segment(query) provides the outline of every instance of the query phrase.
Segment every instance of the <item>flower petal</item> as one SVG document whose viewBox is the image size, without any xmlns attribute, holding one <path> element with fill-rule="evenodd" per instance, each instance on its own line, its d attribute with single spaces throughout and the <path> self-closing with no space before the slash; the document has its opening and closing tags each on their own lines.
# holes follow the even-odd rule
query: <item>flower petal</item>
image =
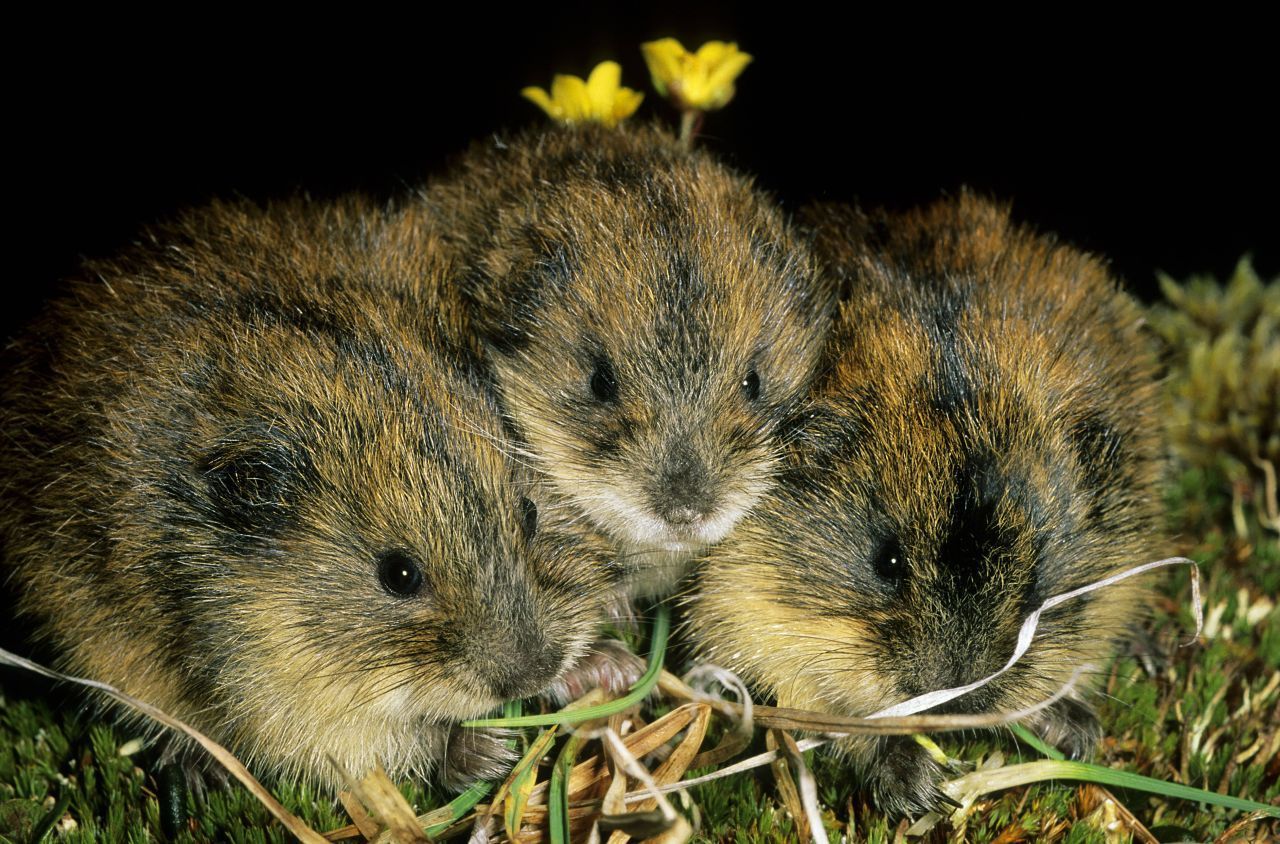
<svg viewBox="0 0 1280 844">
<path fill-rule="evenodd" d="M 734 83 L 736 79 L 753 59 L 751 55 L 735 50 L 724 55 L 720 64 L 711 69 L 708 81 L 711 103 L 707 107 L 713 109 L 722 107 L 728 103 L 734 94 Z"/>
<path fill-rule="evenodd" d="M 669 37 L 642 44 L 641 49 L 651 75 L 653 85 L 660 95 L 666 97 L 672 83 L 680 77 L 684 58 L 691 55 L 677 39 Z"/>
<path fill-rule="evenodd" d="M 623 87 L 619 92 L 614 102 L 612 114 L 612 122 L 608 125 L 613 125 L 635 113 L 644 98 L 644 93 Z"/>
<path fill-rule="evenodd" d="M 533 86 L 522 89 L 521 95 L 540 107 L 548 116 L 554 119 L 560 119 L 559 110 L 548 93 L 544 89 Z"/>
<path fill-rule="evenodd" d="M 598 64 L 591 72 L 586 83 L 591 118 L 603 121 L 612 116 L 614 108 L 614 102 L 620 90 L 621 68 L 615 61 L 605 61 Z"/>
<path fill-rule="evenodd" d="M 723 61 L 727 55 L 737 51 L 737 44 L 720 41 L 710 41 L 700 46 L 694 55 L 698 61 L 713 67 Z"/>
<path fill-rule="evenodd" d="M 552 98 L 561 111 L 561 119 L 570 122 L 580 122 L 588 118 L 590 114 L 590 102 L 585 81 L 578 77 L 570 75 L 558 74 L 553 79 L 551 90 Z"/>
</svg>

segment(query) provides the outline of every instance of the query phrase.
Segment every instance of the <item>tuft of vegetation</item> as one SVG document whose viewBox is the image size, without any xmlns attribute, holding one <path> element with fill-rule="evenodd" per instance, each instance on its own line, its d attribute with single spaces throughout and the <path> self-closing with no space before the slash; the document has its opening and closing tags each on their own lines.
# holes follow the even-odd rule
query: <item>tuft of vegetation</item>
<svg viewBox="0 0 1280 844">
<path fill-rule="evenodd" d="M 1277 472 L 1280 468 L 1280 278 L 1264 284 L 1247 257 L 1240 260 L 1231 279 L 1223 286 L 1209 276 L 1196 276 L 1181 284 L 1164 274 L 1159 279 L 1166 301 L 1149 309 L 1149 324 L 1162 341 L 1169 370 L 1166 389 L 1168 441 L 1171 453 L 1182 469 L 1195 468 L 1225 484 L 1236 533 L 1242 537 L 1248 509 L 1270 530 L 1280 531 L 1280 514 L 1277 510 Z"/>
</svg>

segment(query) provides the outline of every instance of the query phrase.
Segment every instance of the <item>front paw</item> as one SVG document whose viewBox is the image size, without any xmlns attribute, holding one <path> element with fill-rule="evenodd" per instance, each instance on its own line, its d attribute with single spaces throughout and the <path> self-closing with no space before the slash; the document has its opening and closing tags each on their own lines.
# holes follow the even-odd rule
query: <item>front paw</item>
<svg viewBox="0 0 1280 844">
<path fill-rule="evenodd" d="M 499 729 L 484 729 L 459 727 L 453 728 L 449 734 L 444 760 L 441 765 L 439 780 L 447 788 L 453 791 L 461 791 L 477 780 L 496 780 L 505 775 L 517 759 L 517 753 L 506 745 L 514 737 L 510 731 Z"/>
<path fill-rule="evenodd" d="M 869 759 L 863 764 L 865 781 L 877 806 L 883 811 L 894 816 L 918 817 L 930 811 L 946 812 L 957 804 L 939 788 L 943 771 L 924 749 L 910 737 L 895 736 L 879 740 Z"/>
<path fill-rule="evenodd" d="M 591 689 L 601 688 L 615 696 L 623 694 L 640 679 L 646 668 L 646 662 L 635 654 L 622 642 L 611 639 L 602 639 L 594 643 L 586 655 L 549 686 L 545 695 L 560 706 L 578 699 Z"/>
<path fill-rule="evenodd" d="M 1103 730 L 1093 710 L 1086 703 L 1071 697 L 1066 697 L 1054 703 L 1032 719 L 1029 724 L 1046 742 L 1060 749 L 1070 759 L 1082 759 L 1088 757 L 1101 738 Z"/>
</svg>

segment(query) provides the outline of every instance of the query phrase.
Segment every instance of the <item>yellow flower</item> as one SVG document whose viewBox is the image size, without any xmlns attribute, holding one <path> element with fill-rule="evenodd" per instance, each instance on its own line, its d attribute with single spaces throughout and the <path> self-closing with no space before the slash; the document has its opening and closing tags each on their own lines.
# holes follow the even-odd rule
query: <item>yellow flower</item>
<svg viewBox="0 0 1280 844">
<path fill-rule="evenodd" d="M 712 41 L 701 46 L 696 53 L 691 53 L 675 38 L 665 38 L 643 44 L 641 48 L 649 68 L 654 86 L 660 94 L 671 99 L 681 109 L 713 110 L 721 108 L 731 100 L 735 92 L 734 81 L 752 60 L 752 56 L 740 51 L 735 43 Z"/>
<path fill-rule="evenodd" d="M 587 122 L 598 122 L 608 127 L 612 127 L 635 112 L 643 98 L 643 94 L 620 85 L 621 69 L 617 62 L 605 61 L 596 66 L 585 81 L 575 76 L 558 74 L 553 78 L 550 93 L 538 87 L 527 87 L 522 90 L 522 95 L 542 108 L 552 119 L 568 124 Z"/>
</svg>

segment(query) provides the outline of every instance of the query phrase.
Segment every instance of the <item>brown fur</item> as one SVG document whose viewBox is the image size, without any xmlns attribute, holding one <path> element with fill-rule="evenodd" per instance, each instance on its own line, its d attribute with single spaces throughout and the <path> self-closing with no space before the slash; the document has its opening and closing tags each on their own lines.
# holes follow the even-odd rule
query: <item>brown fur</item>
<svg viewBox="0 0 1280 844">
<path fill-rule="evenodd" d="M 728 540 L 708 554 L 690 604 L 690 629 L 706 659 L 736 671 L 785 704 L 861 716 L 930 690 L 961 685 L 997 671 L 1011 655 L 1022 619 L 1045 599 L 1151 558 L 1159 552 L 1158 491 L 1159 446 L 1154 359 L 1140 331 L 1140 310 L 1116 286 L 1099 260 L 1010 223 L 1007 210 L 968 195 L 899 217 L 868 217 L 850 209 L 824 209 L 815 215 L 822 250 L 846 292 L 828 352 L 829 369 L 818 385 L 778 487 Z M 1142 605 L 1136 587 L 1123 584 L 1047 612 L 1030 652 L 1008 675 L 948 705 L 957 711 L 1013 711 L 1051 696 L 1084 664 L 1101 666 Z M 846 742 L 884 809 L 913 814 L 938 804 L 937 766 L 910 740 Z M 1096 720 L 1082 700 L 1071 698 L 1049 710 L 1037 726 L 1076 754 L 1087 750 L 1098 734 Z"/>
<path fill-rule="evenodd" d="M 393 775 L 434 773 L 455 784 L 492 771 L 504 751 L 492 736 L 463 736 L 450 725 L 546 687 L 585 651 L 603 610 L 605 549 L 547 503 L 534 515 L 528 499 L 543 501 L 524 471 L 505 454 L 510 448 L 463 331 L 463 312 L 448 297 L 451 269 L 420 215 L 349 200 L 338 204 L 216 205 L 161 230 L 120 260 L 90 264 L 87 273 L 13 349 L 3 384 L 0 532 L 7 578 L 18 591 L 20 610 L 70 671 L 114 684 L 226 742 L 256 767 L 334 783 L 328 753 L 357 775 L 380 760 Z M 390 551 L 408 554 L 424 579 L 417 592 L 396 595 L 383 578 L 381 561 Z"/>
<path fill-rule="evenodd" d="M 779 426 L 809 384 L 830 319 L 831 296 L 814 271 L 809 252 L 774 206 L 745 178 L 702 151 L 687 152 L 670 136 L 652 127 L 615 130 L 590 127 L 527 133 L 474 148 L 453 176 L 424 194 L 455 254 L 469 269 L 464 288 L 480 333 L 487 344 L 509 415 L 532 460 L 556 489 L 624 548 L 624 556 L 627 572 L 638 592 L 661 592 L 670 587 L 693 551 L 721 539 L 769 486 L 778 450 Z"/>
</svg>

